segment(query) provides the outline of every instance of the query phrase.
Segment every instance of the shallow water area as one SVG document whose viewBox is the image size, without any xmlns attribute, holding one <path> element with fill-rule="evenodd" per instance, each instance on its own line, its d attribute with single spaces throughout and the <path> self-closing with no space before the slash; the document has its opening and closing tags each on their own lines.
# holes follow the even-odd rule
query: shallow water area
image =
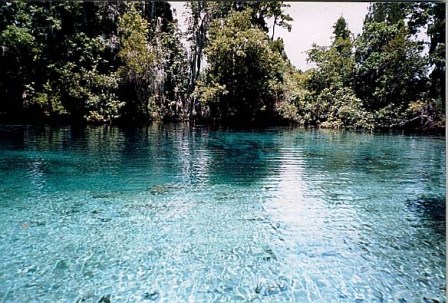
<svg viewBox="0 0 448 303">
<path fill-rule="evenodd" d="M 123 129 L 105 126 L 81 129 L 19 126 L 0 126 L 0 302 L 312 302 L 445 302 L 446 254 L 445 222 L 446 168 L 445 138 L 302 130 L 282 128 L 253 131 L 220 131 L 182 125 L 154 125 L 140 129 Z"/>
</svg>

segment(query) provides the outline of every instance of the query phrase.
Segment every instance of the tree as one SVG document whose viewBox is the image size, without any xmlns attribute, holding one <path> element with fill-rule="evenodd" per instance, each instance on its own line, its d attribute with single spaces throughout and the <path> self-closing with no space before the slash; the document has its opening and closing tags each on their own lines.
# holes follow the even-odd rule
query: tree
<svg viewBox="0 0 448 303">
<path fill-rule="evenodd" d="M 190 56 L 189 60 L 190 64 L 189 91 L 192 95 L 189 101 L 190 113 L 200 114 L 195 108 L 197 104 L 194 98 L 196 94 L 193 94 L 198 80 L 202 71 L 201 69 L 204 58 L 204 50 L 207 46 L 210 27 L 214 19 L 227 17 L 234 12 L 251 11 L 250 20 L 252 25 L 268 33 L 267 18 L 273 18 L 272 39 L 273 40 L 276 26 L 280 26 L 291 30 L 291 25 L 289 22 L 293 20 L 289 15 L 284 13 L 284 9 L 290 6 L 277 1 L 271 2 L 256 1 L 248 2 L 224 2 L 192 1 L 188 5 L 191 17 L 189 19 L 188 38 L 190 45 Z"/>
<path fill-rule="evenodd" d="M 155 81 L 154 68 L 156 61 L 156 54 L 147 40 L 149 30 L 148 28 L 149 24 L 137 11 L 133 5 L 130 10 L 121 17 L 119 21 L 120 42 L 121 48 L 118 54 L 124 64 L 119 71 L 123 80 L 126 84 L 128 89 L 133 89 L 134 96 L 132 95 L 127 101 L 125 111 L 125 115 L 138 120 L 146 120 L 150 118 L 150 99 L 151 93 L 150 86 Z"/>
<path fill-rule="evenodd" d="M 274 112 L 274 104 L 279 98 L 282 80 L 282 74 L 285 64 L 280 54 L 273 50 L 270 40 L 266 33 L 251 24 L 252 9 L 247 9 L 241 12 L 234 12 L 227 18 L 214 20 L 210 32 L 210 42 L 206 49 L 207 58 L 209 66 L 206 72 L 205 80 L 199 84 L 196 93 L 203 104 L 210 107 L 210 113 L 212 117 L 227 121 L 242 121 L 248 123 L 265 119 L 272 119 Z"/>
<path fill-rule="evenodd" d="M 0 64 L 3 68 L 1 73 L 0 88 L 3 93 L 3 101 L 0 105 L 0 112 L 7 113 L 8 115 L 17 116 L 23 111 L 23 100 L 25 96 L 26 85 L 31 82 L 31 73 L 30 69 L 35 61 L 36 57 L 39 53 L 34 36 L 30 32 L 29 28 L 20 26 L 8 25 L 0 34 L 0 44 L 2 47 L 2 55 L 0 60 Z"/>
<path fill-rule="evenodd" d="M 274 40 L 275 34 L 275 28 L 277 25 L 283 28 L 285 28 L 290 32 L 292 28 L 291 21 L 292 23 L 293 19 L 289 14 L 285 14 L 284 9 L 291 7 L 289 6 L 291 5 L 284 4 L 281 2 L 271 1 L 273 2 L 267 2 L 265 3 L 271 7 L 268 11 L 267 17 L 273 18 L 272 35 L 270 40 Z"/>
<path fill-rule="evenodd" d="M 292 121 L 305 125 L 319 125 L 327 127 L 416 127 L 445 124 L 445 5 L 436 3 L 373 3 L 364 21 L 363 33 L 355 40 L 342 16 L 334 23 L 332 40 L 329 46 L 314 45 L 308 53 L 308 60 L 316 66 L 304 73 L 292 67 L 285 52 L 283 40 L 275 37 L 276 27 L 291 28 L 291 17 L 285 12 L 288 5 L 274 1 L 222 2 L 192 1 L 187 4 L 190 11 L 188 33 L 183 38 L 168 2 L 147 1 L 139 2 L 0 2 L 0 91 L 3 97 L 0 103 L 0 122 L 62 121 L 75 123 L 86 122 L 145 122 L 155 120 L 195 119 L 203 116 L 228 122 L 248 123 L 257 122 Z M 430 41 L 419 40 L 417 32 L 424 32 Z"/>
<path fill-rule="evenodd" d="M 13 49 L 7 45 L 18 39 L 13 37 L 11 30 L 14 26 L 20 29 L 23 33 L 27 33 L 32 45 L 28 43 L 27 57 L 21 56 L 21 51 L 16 51 L 16 59 L 19 54 L 21 59 L 16 62 L 22 72 L 13 72 L 21 78 L 16 86 L 7 78 L 0 78 L 0 86 L 10 93 L 6 97 L 6 102 L 15 104 L 15 110 L 6 109 L 9 117 L 32 119 L 50 118 L 55 119 L 69 115 L 73 121 L 81 121 L 89 117 L 91 113 L 103 120 L 107 120 L 116 114 L 116 84 L 114 72 L 109 63 L 113 55 L 115 46 L 110 38 L 114 35 L 113 18 L 116 11 L 121 5 L 117 4 L 71 2 L 72 3 L 61 3 L 45 2 L 41 3 L 21 2 L 14 2 L 0 4 L 1 13 L 4 17 L 0 23 L 1 39 L 0 43 L 5 51 L 0 56 L 5 76 L 15 69 L 8 51 Z M 110 12 L 105 16 L 101 13 Z"/>
<path fill-rule="evenodd" d="M 341 16 L 336 22 L 334 26 L 333 39 L 332 43 L 330 47 L 326 47 L 314 45 L 312 49 L 308 51 L 308 61 L 316 64 L 316 67 L 313 71 L 312 77 L 308 83 L 309 87 L 313 90 L 319 92 L 325 88 L 333 86 L 350 86 L 353 76 L 353 70 L 355 64 L 353 54 L 353 44 L 352 35 L 347 26 L 345 19 Z"/>
<path fill-rule="evenodd" d="M 310 91 L 308 101 L 303 107 L 303 112 L 302 116 L 306 117 L 305 124 L 318 125 L 322 127 L 339 128 L 346 127 L 359 128 L 363 127 L 367 128 L 371 127 L 370 123 L 366 118 L 366 114 L 363 110 L 361 100 L 357 98 L 352 88 L 353 75 L 355 64 L 353 50 L 353 44 L 352 35 L 344 18 L 341 16 L 335 23 L 333 27 L 333 35 L 332 44 L 328 47 L 313 45 L 313 47 L 308 53 L 308 61 L 316 64 L 316 68 L 311 70 L 305 84 Z"/>
<path fill-rule="evenodd" d="M 181 42 L 181 34 L 176 22 L 172 22 L 167 27 L 167 32 L 162 32 L 160 39 L 161 54 L 163 58 L 163 68 L 165 72 L 164 87 L 163 92 L 165 99 L 161 113 L 161 116 L 165 119 L 184 119 L 188 117 L 188 107 L 185 106 L 188 95 L 188 75 L 189 69 L 186 49 Z"/>
<path fill-rule="evenodd" d="M 339 39 L 346 39 L 350 38 L 351 34 L 350 30 L 348 29 L 348 25 L 345 19 L 342 15 L 336 22 L 334 26 L 333 25 L 334 30 L 333 32 L 334 36 L 334 40 L 335 42 Z"/>
<path fill-rule="evenodd" d="M 309 79 L 310 74 L 306 72 L 297 71 L 293 66 L 289 65 L 286 69 L 284 76 L 281 98 L 280 102 L 276 102 L 275 108 L 276 112 L 279 116 L 281 121 L 285 122 L 298 124 L 302 126 L 306 126 L 310 124 L 311 119 L 311 112 L 308 107 L 311 102 L 311 92 L 307 89 L 306 84 Z"/>
<path fill-rule="evenodd" d="M 401 12 L 398 7 L 377 3 L 366 17 L 362 33 L 356 43 L 356 65 L 354 89 L 358 97 L 362 99 L 364 108 L 374 114 L 379 126 L 393 125 L 403 119 L 402 115 L 411 101 L 415 101 L 422 97 L 426 89 L 425 85 L 427 69 L 425 60 L 421 55 L 423 48 L 421 44 L 411 39 L 409 30 L 405 25 L 404 20 L 397 17 Z"/>
<path fill-rule="evenodd" d="M 374 3 L 370 5 L 369 10 L 365 18 L 364 23 L 384 23 L 388 25 L 396 24 L 401 22 L 407 17 L 409 13 L 412 9 L 412 4 L 404 2 L 389 2 L 387 3 Z"/>
<path fill-rule="evenodd" d="M 190 43 L 189 56 L 190 71 L 189 73 L 188 92 L 189 96 L 188 101 L 184 106 L 188 108 L 188 114 L 194 116 L 198 113 L 195 109 L 196 100 L 194 92 L 199 78 L 202 71 L 202 66 L 204 55 L 204 50 L 207 44 L 209 31 L 212 20 L 225 17 L 232 9 L 232 3 L 228 2 L 191 1 L 188 5 L 190 12 L 190 16 L 188 20 L 188 42 Z"/>
<path fill-rule="evenodd" d="M 124 115 L 138 121 L 143 121 L 165 119 L 170 119 L 183 116 L 187 73 L 186 51 L 182 44 L 177 22 L 173 19 L 169 4 L 151 2 L 140 7 L 135 4 L 131 5 L 129 11 L 121 17 L 119 27 L 121 35 L 119 56 L 124 64 L 119 68 L 123 81 L 121 92 L 122 96 L 127 100 Z"/>
<path fill-rule="evenodd" d="M 446 83 L 446 61 L 445 57 L 446 39 L 446 5 L 443 3 L 424 2 L 414 4 L 412 12 L 409 17 L 408 25 L 412 34 L 416 34 L 420 31 L 423 30 L 430 39 L 428 47 L 428 58 L 431 72 L 430 75 L 430 83 L 429 98 L 436 100 L 436 103 L 439 108 L 439 112 L 444 113 L 445 111 L 445 105 L 446 91 L 445 87 Z"/>
<path fill-rule="evenodd" d="M 290 7 L 290 5 L 284 4 L 283 1 L 250 1 L 246 2 L 242 2 L 237 8 L 241 10 L 249 8 L 252 10 L 251 23 L 257 26 L 264 31 L 268 32 L 267 19 L 272 18 L 272 31 L 271 40 L 274 40 L 276 26 L 281 26 L 279 27 L 285 28 L 290 32 L 292 27 L 290 22 L 293 21 L 292 17 L 288 14 L 284 13 L 286 8 Z"/>
</svg>

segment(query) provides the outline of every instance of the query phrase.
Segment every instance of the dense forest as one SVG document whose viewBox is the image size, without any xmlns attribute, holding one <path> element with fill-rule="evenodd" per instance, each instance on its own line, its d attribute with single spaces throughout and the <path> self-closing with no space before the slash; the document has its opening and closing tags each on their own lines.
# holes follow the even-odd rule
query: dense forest
<svg viewBox="0 0 448 303">
<path fill-rule="evenodd" d="M 445 128 L 445 4 L 432 2 L 406 3 L 373 3 L 364 19 L 362 34 L 355 37 L 342 16 L 334 22 L 331 46 L 314 45 L 308 52 L 308 60 L 315 67 L 306 71 L 297 70 L 289 61 L 281 38 L 275 38 L 274 31 L 280 27 L 291 29 L 292 19 L 288 14 L 288 5 L 277 1 L 220 2 L 196 1 L 186 2 L 188 29 L 183 33 L 168 2 L 143 1 L 133 2 L 108 2 L 50 1 L 38 2 L 17 1 L 0 3 L 0 123 L 105 123 L 122 124 L 188 120 L 235 125 L 273 124 L 292 123 L 307 127 L 367 129 L 399 129 L 439 131 Z"/>
</svg>

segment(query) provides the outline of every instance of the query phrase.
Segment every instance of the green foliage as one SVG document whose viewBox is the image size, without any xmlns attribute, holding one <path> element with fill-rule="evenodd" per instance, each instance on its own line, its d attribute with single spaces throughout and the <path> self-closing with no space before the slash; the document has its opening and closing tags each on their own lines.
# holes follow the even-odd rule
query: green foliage
<svg viewBox="0 0 448 303">
<path fill-rule="evenodd" d="M 338 39 L 346 39 L 350 38 L 351 34 L 350 30 L 348 28 L 347 22 L 344 20 L 346 19 L 341 16 L 336 22 L 334 26 L 333 25 L 334 30 L 333 32 L 335 41 Z"/>
<path fill-rule="evenodd" d="M 155 59 L 155 55 L 147 41 L 148 31 L 148 22 L 133 8 L 119 19 L 119 31 L 121 35 L 120 46 L 120 51 L 118 55 L 122 60 L 124 64 L 122 73 L 124 73 L 131 81 L 140 82 L 150 77 L 150 71 Z"/>
<path fill-rule="evenodd" d="M 5 77 L 0 79 L 0 88 L 8 92 L 6 98 L 11 105 L 1 107 L 11 116 L 20 119 L 20 115 L 28 116 L 32 119 L 70 117 L 75 121 L 82 121 L 92 112 L 99 111 L 106 121 L 116 116 L 119 105 L 116 95 L 115 76 L 108 61 L 110 51 L 113 47 L 108 39 L 111 33 L 100 27 L 107 18 L 101 17 L 103 21 L 99 22 L 98 10 L 105 7 L 104 4 L 82 3 L 48 3 L 13 2 L 0 5 L 0 9 L 6 22 L 1 24 L 0 44 L 5 51 L 0 56 L 5 76 L 11 73 L 17 74 L 21 80 L 15 84 Z M 14 50 L 15 62 L 22 72 L 18 72 L 11 59 L 13 49 Z"/>
<path fill-rule="evenodd" d="M 311 77 L 307 84 L 309 88 L 314 91 L 319 92 L 323 89 L 338 85 L 343 85 L 348 86 L 352 80 L 355 64 L 353 56 L 349 56 L 345 57 L 341 55 L 335 47 L 325 48 L 327 47 L 320 47 L 315 45 L 308 53 L 310 62 L 314 62 L 316 64 L 316 68 L 312 69 Z"/>
<path fill-rule="evenodd" d="M 361 100 L 355 96 L 354 92 L 348 87 L 333 88 L 326 88 L 318 95 L 316 101 L 312 103 L 312 107 L 311 111 L 313 115 L 312 119 L 320 123 L 322 120 L 321 127 L 330 128 L 354 128 L 356 129 L 361 128 L 368 129 L 373 128 L 371 115 L 369 115 L 363 110 Z"/>
<path fill-rule="evenodd" d="M 214 103 L 218 104 L 224 96 L 225 96 L 230 92 L 225 88 L 227 87 L 211 80 L 204 82 L 198 80 L 197 87 L 194 93 L 196 97 L 204 103 Z"/>
<path fill-rule="evenodd" d="M 300 73 L 289 67 L 285 74 L 283 86 L 282 99 L 276 103 L 276 107 L 275 109 L 278 115 L 284 120 L 293 122 L 303 126 L 310 124 L 310 113 L 307 108 L 310 100 L 310 91 L 306 88 L 306 84 L 309 79 L 309 73 Z"/>
<path fill-rule="evenodd" d="M 318 126 L 328 128 L 372 128 L 371 119 L 363 109 L 361 100 L 356 96 L 351 87 L 355 65 L 355 59 L 353 53 L 353 42 L 351 37 L 351 33 L 348 29 L 347 24 L 344 18 L 340 17 L 336 22 L 334 26 L 334 35 L 332 43 L 330 47 L 325 47 L 314 45 L 312 49 L 308 52 L 308 61 L 315 63 L 316 67 L 307 73 L 309 75 L 304 84 L 309 90 L 309 94 L 307 102 L 303 106 L 303 114 L 305 124 Z"/>
<path fill-rule="evenodd" d="M 275 29 L 279 26 L 290 30 L 292 18 L 286 12 L 288 5 L 274 1 L 222 2 L 192 1 L 187 4 L 189 10 L 187 34 L 183 36 L 167 2 L 38 2 L 0 2 L 0 93 L 0 122 L 60 121 L 100 123 L 125 122 L 144 122 L 154 120 L 198 119 L 202 117 L 237 123 L 268 122 L 291 122 L 306 126 L 365 129 L 398 127 L 411 129 L 420 128 L 443 127 L 445 123 L 445 23 L 445 5 L 440 3 L 373 3 L 365 19 L 363 33 L 355 39 L 342 15 L 334 24 L 332 40 L 329 46 L 314 45 L 308 52 L 308 60 L 315 67 L 305 72 L 297 71 L 291 65 L 285 52 L 283 39 L 275 38 Z M 418 41 L 418 32 L 424 32 L 430 41 Z"/>
<path fill-rule="evenodd" d="M 172 118 L 181 114 L 186 91 L 187 68 L 186 53 L 180 42 L 181 38 L 176 23 L 158 18 L 149 23 L 137 10 L 135 6 L 131 6 L 130 10 L 121 17 L 119 22 L 120 42 L 120 49 L 118 56 L 122 61 L 123 65 L 119 68 L 119 73 L 126 89 L 134 92 L 126 97 L 125 115 L 134 119 L 147 121 L 152 120 Z M 165 14 L 162 9 L 159 14 Z"/>
<path fill-rule="evenodd" d="M 427 44 L 429 49 L 427 57 L 428 59 L 431 72 L 430 77 L 430 86 L 428 94 L 428 97 L 435 100 L 436 106 L 441 114 L 445 113 L 446 85 L 446 55 L 445 51 L 446 47 L 446 3 L 423 2 L 414 4 L 412 12 L 409 17 L 408 25 L 411 33 L 415 34 L 422 30 L 426 30 L 426 34 L 430 40 Z"/>
<path fill-rule="evenodd" d="M 281 1 L 255 1 L 245 3 L 246 7 L 251 9 L 252 13 L 251 19 L 253 24 L 257 26 L 261 29 L 267 32 L 268 30 L 267 23 L 266 19 L 271 18 L 273 22 L 272 29 L 272 34 L 271 39 L 274 40 L 275 31 L 275 27 L 279 26 L 288 30 L 290 32 L 292 28 L 291 23 L 293 20 L 289 14 L 285 13 L 285 9 L 291 6 L 285 4 Z"/>
<path fill-rule="evenodd" d="M 421 55 L 422 47 L 418 42 L 411 40 L 409 30 L 405 27 L 404 20 L 397 20 L 397 23 L 386 22 L 368 21 L 364 24 L 364 29 L 362 35 L 357 41 L 357 48 L 356 52 L 357 66 L 355 73 L 355 82 L 354 87 L 357 94 L 363 101 L 365 108 L 373 113 L 382 126 L 392 125 L 399 118 L 400 114 L 410 102 L 422 97 L 426 89 L 427 62 Z M 375 16 L 366 20 L 379 20 Z"/>
<path fill-rule="evenodd" d="M 119 73 L 123 82 L 134 89 L 136 98 L 128 100 L 127 105 L 128 111 L 128 115 L 140 117 L 144 116 L 147 120 L 150 116 L 150 85 L 155 81 L 154 68 L 156 61 L 156 54 L 147 40 L 149 23 L 141 16 L 133 5 L 130 10 L 120 17 L 118 30 L 120 34 L 120 50 L 117 56 L 122 60 L 123 64 L 119 69 Z"/>
<path fill-rule="evenodd" d="M 25 96 L 24 101 L 24 107 L 29 109 L 36 110 L 40 113 L 46 117 L 50 117 L 50 116 L 55 114 L 60 116 L 68 114 L 61 102 L 61 97 L 59 92 L 55 92 L 53 88 L 54 86 L 48 80 L 43 86 L 43 87 L 40 91 L 36 91 L 34 87 L 35 82 L 25 85 L 26 98 Z"/>
<path fill-rule="evenodd" d="M 188 72 L 189 74 L 187 55 L 186 51 L 181 42 L 182 37 L 177 25 L 177 23 L 170 23 L 168 27 L 168 32 L 162 32 L 160 40 L 161 52 L 164 73 L 165 77 L 164 82 L 163 93 L 165 96 L 164 101 L 161 105 L 161 109 L 160 116 L 165 119 L 186 118 L 186 113 L 185 100 L 187 99 L 188 89 Z"/>
<path fill-rule="evenodd" d="M 333 41 L 331 47 L 325 47 L 314 45 L 312 49 L 308 51 L 308 61 L 316 64 L 316 68 L 313 69 L 312 76 L 308 82 L 308 85 L 310 89 L 319 93 L 322 90 L 334 86 L 350 86 L 352 81 L 355 64 L 353 53 L 353 42 L 351 38 L 351 34 L 343 17 L 340 17 L 335 24 L 334 27 L 335 28 Z"/>
<path fill-rule="evenodd" d="M 9 116 L 29 115 L 39 119 L 43 117 L 52 118 L 70 118 L 73 122 L 88 121 L 105 121 L 110 122 L 121 117 L 142 120 L 161 117 L 172 112 L 170 105 L 177 98 L 185 98 L 179 94 L 185 93 L 185 78 L 187 66 L 185 62 L 185 51 L 180 42 L 177 25 L 173 23 L 170 9 L 167 3 L 154 4 L 154 15 L 145 8 L 149 6 L 131 3 L 80 2 L 60 3 L 49 3 L 13 2 L 0 5 L 0 10 L 4 17 L 0 22 L 0 45 L 2 49 L 0 57 L 4 72 L 0 77 L 0 89 L 6 92 L 6 102 L 0 105 L 0 112 L 7 112 Z M 150 21 L 144 18 L 148 15 L 152 15 Z"/>
<path fill-rule="evenodd" d="M 228 18 L 215 20 L 210 30 L 210 41 L 206 51 L 209 66 L 206 72 L 206 78 L 197 89 L 196 93 L 203 104 L 210 106 L 211 116 L 225 120 L 241 119 L 247 122 L 251 122 L 261 118 L 272 117 L 274 112 L 274 104 L 281 89 L 282 73 L 285 64 L 280 54 L 272 49 L 270 40 L 266 33 L 251 24 L 252 9 L 248 9 L 241 12 L 234 12 Z"/>
<path fill-rule="evenodd" d="M 5 29 L 2 32 L 0 36 L 0 42 L 3 47 L 5 47 L 7 52 L 19 52 L 28 50 L 32 50 L 35 46 L 35 39 L 31 34 L 29 28 L 18 27 L 14 25 L 7 25 Z"/>
<path fill-rule="evenodd" d="M 74 104 L 67 104 L 66 107 L 73 111 L 77 111 L 83 114 L 83 118 L 90 122 L 109 122 L 119 117 L 119 109 L 125 104 L 119 101 L 116 93 L 118 86 L 118 78 L 114 73 L 110 74 L 100 74 L 97 68 L 89 70 L 82 68 L 77 71 L 73 71 L 73 67 L 70 64 L 63 67 L 61 71 L 61 80 L 65 83 L 66 89 L 65 91 L 66 95 L 65 100 L 71 100 Z M 82 109 L 76 108 L 82 103 Z"/>
<path fill-rule="evenodd" d="M 310 91 L 309 101 L 304 108 L 310 113 L 305 115 L 307 123 L 324 127 L 382 128 L 403 125 L 408 121 L 413 118 L 410 104 L 415 101 L 426 97 L 428 92 L 427 85 L 428 60 L 422 54 L 423 48 L 421 43 L 411 38 L 411 31 L 406 25 L 404 19 L 409 12 L 411 6 L 407 4 L 375 3 L 371 7 L 366 17 L 362 34 L 353 42 L 345 21 L 342 17 L 337 20 L 334 26 L 334 36 L 331 46 L 325 47 L 315 45 L 308 53 L 308 60 L 317 66 L 309 72 L 310 76 L 305 85 Z"/>
</svg>

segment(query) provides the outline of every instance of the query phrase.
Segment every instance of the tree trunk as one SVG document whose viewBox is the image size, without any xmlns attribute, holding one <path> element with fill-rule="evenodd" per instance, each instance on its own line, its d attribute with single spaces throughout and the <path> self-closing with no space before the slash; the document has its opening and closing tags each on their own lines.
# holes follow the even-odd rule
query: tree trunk
<svg viewBox="0 0 448 303">
<path fill-rule="evenodd" d="M 275 33 L 275 28 L 277 21 L 277 14 L 274 18 L 274 21 L 272 29 L 272 35 L 271 39 L 273 42 Z"/>
</svg>

